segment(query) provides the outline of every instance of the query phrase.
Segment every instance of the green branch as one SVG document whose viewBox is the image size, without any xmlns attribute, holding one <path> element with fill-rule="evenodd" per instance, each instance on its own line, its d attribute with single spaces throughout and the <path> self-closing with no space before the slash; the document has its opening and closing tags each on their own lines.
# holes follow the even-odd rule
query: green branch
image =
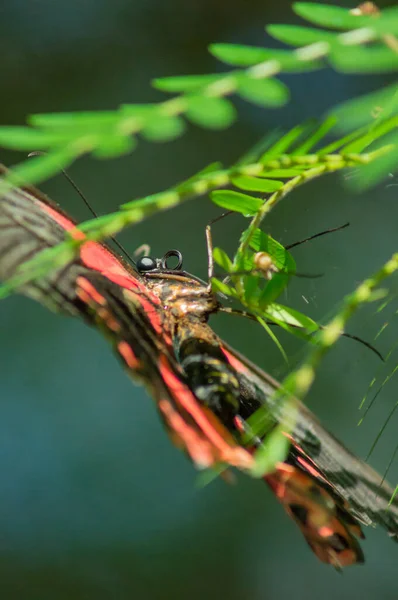
<svg viewBox="0 0 398 600">
<path fill-rule="evenodd" d="M 183 134 L 185 127 L 183 116 L 196 125 L 212 129 L 221 129 L 229 126 L 235 120 L 236 112 L 228 97 L 235 94 L 248 101 L 264 107 L 277 107 L 287 102 L 289 97 L 287 87 L 274 77 L 284 72 L 298 72 L 322 68 L 324 59 L 328 59 L 332 67 L 343 72 L 378 73 L 398 70 L 398 56 L 393 49 L 385 45 L 385 37 L 398 35 L 398 11 L 396 7 L 386 10 L 377 18 L 370 16 L 355 16 L 343 8 L 312 3 L 297 3 L 292 6 L 301 17 L 322 27 L 344 29 L 343 33 L 299 26 L 272 25 L 267 28 L 269 35 L 298 48 L 281 50 L 229 44 L 212 44 L 209 49 L 213 55 L 236 68 L 228 73 L 220 74 L 171 77 L 154 80 L 154 86 L 160 90 L 178 94 L 173 98 L 159 103 L 143 105 L 123 105 L 115 111 L 45 114 L 32 115 L 28 120 L 30 127 L 0 127 L 0 146 L 23 151 L 47 151 L 51 156 L 38 157 L 27 163 L 23 163 L 14 171 L 19 180 L 36 183 L 58 172 L 83 154 L 90 153 L 99 158 L 108 158 L 131 152 L 136 144 L 136 136 L 140 134 L 150 141 L 165 141 L 174 139 Z"/>
<path fill-rule="evenodd" d="M 355 291 L 344 299 L 340 310 L 315 336 L 315 346 L 301 366 L 287 376 L 267 403 L 267 407 L 273 406 L 281 422 L 279 426 L 272 432 L 272 438 L 267 438 L 267 443 L 257 451 L 255 464 L 251 474 L 256 477 L 262 477 L 277 462 L 285 459 L 290 446 L 286 442 L 286 433 L 293 431 L 297 417 L 298 402 L 296 398 L 304 399 L 315 379 L 316 371 L 325 355 L 339 339 L 344 332 L 347 322 L 362 305 L 380 299 L 384 290 L 377 290 L 381 283 L 398 270 L 398 253 L 395 253 L 382 267 L 358 286 Z M 250 436 L 262 436 L 266 433 L 269 426 L 269 408 L 264 407 L 256 412 L 249 420 Z"/>
<path fill-rule="evenodd" d="M 185 201 L 202 195 L 214 190 L 226 187 L 239 177 L 268 176 L 277 169 L 286 169 L 292 166 L 299 166 L 304 169 L 308 169 L 301 174 L 288 180 L 285 184 L 274 180 L 280 189 L 265 202 L 257 198 L 246 196 L 258 209 L 248 231 L 247 237 L 251 238 L 255 228 L 276 203 L 282 199 L 287 193 L 302 183 L 328 172 L 340 170 L 349 166 L 369 163 L 389 149 L 383 148 L 372 153 L 357 155 L 335 155 L 281 156 L 277 159 L 273 158 L 263 163 L 259 162 L 223 170 L 217 169 L 218 165 L 212 166 L 188 180 L 171 189 L 140 199 L 129 202 L 121 206 L 119 211 L 108 215 L 90 220 L 76 228 L 85 234 L 84 239 L 80 240 L 71 237 L 71 232 L 67 232 L 67 241 L 53 248 L 45 250 L 23 265 L 15 276 L 0 287 L 0 298 L 4 298 L 28 282 L 41 277 L 53 269 L 58 268 L 70 261 L 78 252 L 81 245 L 89 240 L 98 241 L 114 236 L 129 225 L 136 224 L 155 212 L 169 209 Z M 238 255 L 241 257 L 247 245 L 246 241 L 238 248 Z M 239 212 L 249 212 L 245 205 Z M 225 207 L 230 208 L 228 202 Z"/>
</svg>

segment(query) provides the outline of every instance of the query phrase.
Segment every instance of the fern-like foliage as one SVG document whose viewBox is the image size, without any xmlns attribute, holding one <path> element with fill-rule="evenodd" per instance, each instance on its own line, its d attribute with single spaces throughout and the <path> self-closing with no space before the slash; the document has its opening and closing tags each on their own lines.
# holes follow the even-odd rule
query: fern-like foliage
<svg viewBox="0 0 398 600">
<path fill-rule="evenodd" d="M 36 114 L 28 118 L 29 127 L 0 127 L 0 146 L 23 151 L 41 150 L 49 153 L 21 165 L 15 172 L 15 177 L 37 183 L 54 174 L 83 154 L 91 153 L 98 158 L 108 158 L 131 152 L 136 147 L 138 136 L 157 142 L 171 140 L 183 134 L 187 120 L 196 125 L 212 129 L 222 129 L 229 126 L 236 119 L 236 111 L 228 96 L 235 94 L 248 101 L 267 108 L 278 107 L 289 100 L 289 89 L 277 78 L 278 74 L 318 69 L 328 65 L 343 73 L 395 72 L 398 67 L 398 53 L 393 41 L 398 33 L 398 7 L 387 9 L 381 14 L 353 14 L 340 7 L 299 2 L 293 5 L 294 11 L 304 19 L 321 27 L 317 28 L 281 25 L 272 25 L 266 28 L 269 35 L 295 48 L 281 50 L 226 44 L 212 44 L 209 51 L 219 59 L 235 68 L 230 72 L 218 74 L 171 77 L 154 80 L 153 85 L 160 90 L 177 95 L 170 99 L 156 104 L 141 105 L 127 104 L 114 111 L 48 114 Z M 380 165 L 367 177 L 370 183 L 387 170 Z M 388 104 L 391 100 L 391 94 L 387 92 L 383 94 Z M 394 161 L 390 158 L 387 169 Z"/>
<path fill-rule="evenodd" d="M 258 162 L 240 168 L 239 174 L 230 176 L 233 186 L 244 192 L 228 189 L 213 191 L 211 197 L 216 204 L 226 209 L 237 212 L 252 218 L 248 228 L 243 232 L 235 257 L 231 260 L 222 249 L 215 248 L 214 258 L 218 265 L 231 275 L 231 284 L 214 280 L 215 289 L 237 300 L 256 317 L 263 326 L 269 320 L 288 330 L 295 335 L 312 340 L 316 339 L 311 334 L 319 329 L 319 325 L 307 316 L 276 301 L 288 284 L 291 275 L 295 273 L 295 262 L 290 253 L 260 229 L 262 220 L 284 196 L 298 186 L 324 174 L 359 165 L 367 165 L 389 153 L 393 149 L 387 145 L 372 153 L 362 153 L 369 144 L 378 141 L 376 128 L 371 141 L 368 133 L 345 137 L 330 144 L 322 145 L 323 138 L 333 125 L 333 120 L 329 119 L 316 128 L 306 127 L 296 127 L 272 145 L 259 157 Z M 270 258 L 273 269 L 271 273 L 263 273 L 256 260 L 261 252 Z M 255 191 L 270 194 L 266 201 L 251 193 Z M 391 119 L 389 125 L 394 128 L 395 119 Z M 379 135 L 384 135 L 384 128 L 379 128 Z"/>
<path fill-rule="evenodd" d="M 225 272 L 226 278 L 213 278 L 214 289 L 238 302 L 272 334 L 267 324 L 274 323 L 315 343 L 304 365 L 290 375 L 276 394 L 292 402 L 292 393 L 302 397 L 308 391 L 321 358 L 342 334 L 349 318 L 361 304 L 380 298 L 378 284 L 398 269 L 398 256 L 394 256 L 344 300 L 338 314 L 323 328 L 309 317 L 277 301 L 297 268 L 290 253 L 261 229 L 262 220 L 286 195 L 298 186 L 324 174 L 349 168 L 364 169 L 358 180 L 362 186 L 373 183 L 396 165 L 398 157 L 397 110 L 397 89 L 395 85 L 353 101 L 339 108 L 318 126 L 310 124 L 300 125 L 256 151 L 249 152 L 245 159 L 227 169 L 216 162 L 184 182 L 162 192 L 123 204 L 116 213 L 86 222 L 80 228 L 85 234 L 84 240 L 101 240 L 116 234 L 129 225 L 138 223 L 154 212 L 169 209 L 184 201 L 208 193 L 218 206 L 237 212 L 250 219 L 232 258 L 221 247 L 214 250 L 214 260 Z M 26 127 L 0 127 L 0 146 L 23 151 L 41 150 L 47 153 L 23 163 L 14 169 L 11 179 L 0 183 L 0 189 L 24 181 L 36 183 L 58 172 L 83 154 L 90 153 L 99 159 L 117 156 L 134 150 L 140 136 L 155 142 L 169 141 L 183 134 L 188 121 L 198 126 L 216 130 L 228 127 L 236 118 L 236 111 L 229 97 L 233 95 L 266 108 L 275 108 L 289 101 L 289 89 L 277 78 L 281 73 L 300 72 L 330 67 L 342 73 L 376 73 L 395 72 L 398 68 L 398 7 L 366 14 L 332 6 L 301 2 L 293 5 L 296 13 L 316 27 L 276 25 L 266 27 L 269 35 L 293 47 L 281 50 L 226 44 L 211 44 L 210 53 L 233 68 L 227 73 L 161 78 L 153 82 L 155 88 L 174 95 L 162 103 L 143 105 L 124 105 L 113 111 L 32 115 Z M 0 297 L 4 297 L 24 284 L 69 261 L 78 250 L 81 241 L 70 238 L 57 247 L 43 252 L 23 267 L 14 278 L 0 287 Z M 276 429 L 257 461 L 259 475 L 281 458 L 286 449 L 286 438 Z M 260 411 L 251 421 L 253 434 L 261 433 L 265 415 Z M 324 137 L 336 131 L 336 121 L 344 136 L 327 142 Z M 265 259 L 266 269 L 260 259 Z M 294 405 L 291 412 L 294 421 Z"/>
<path fill-rule="evenodd" d="M 386 133 L 387 124 L 372 130 L 372 135 L 361 130 L 327 145 L 323 141 L 334 125 L 334 119 L 330 118 L 316 127 L 311 124 L 296 127 L 267 147 L 263 146 L 260 154 L 253 152 L 245 159 L 227 169 L 222 169 L 220 163 L 214 163 L 187 180 L 168 190 L 124 204 L 117 212 L 88 221 L 80 226 L 85 235 L 84 242 L 88 239 L 98 241 L 116 234 L 131 224 L 140 222 L 155 211 L 168 209 L 182 202 L 210 192 L 213 202 L 222 208 L 239 213 L 250 218 L 249 226 L 244 230 L 234 258 L 230 258 L 222 248 L 214 248 L 214 260 L 225 272 L 228 282 L 215 277 L 212 282 L 215 290 L 237 301 L 257 319 L 279 345 L 276 337 L 267 325 L 269 321 L 282 327 L 297 336 L 314 341 L 313 333 L 319 330 L 319 325 L 309 317 L 278 302 L 278 298 L 287 286 L 291 275 L 295 273 L 296 267 L 293 257 L 283 246 L 260 229 L 263 219 L 286 195 L 300 185 L 325 174 L 372 163 L 392 151 L 389 145 L 372 152 L 364 151 Z M 24 265 L 16 276 L 0 288 L 0 298 L 14 291 L 22 284 L 39 277 L 52 268 L 66 263 L 77 251 L 81 242 L 74 237 L 54 248 L 45 251 Z M 271 271 L 265 272 L 256 262 L 259 253 L 265 254 L 271 265 Z M 392 118 L 390 126 L 395 126 Z"/>
</svg>

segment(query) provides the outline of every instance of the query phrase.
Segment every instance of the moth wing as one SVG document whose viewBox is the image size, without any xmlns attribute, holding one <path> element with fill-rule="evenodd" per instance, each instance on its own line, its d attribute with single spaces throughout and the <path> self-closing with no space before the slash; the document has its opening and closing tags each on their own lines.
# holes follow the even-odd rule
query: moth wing
<svg viewBox="0 0 398 600">
<path fill-rule="evenodd" d="M 398 497 L 392 500 L 393 490 L 374 469 L 352 453 L 335 437 L 324 428 L 310 410 L 297 400 L 299 410 L 294 412 L 294 428 L 288 432 L 291 440 L 290 461 L 311 475 L 312 469 L 325 481 L 342 506 L 356 519 L 366 525 L 381 525 L 393 539 L 398 539 Z M 264 406 L 277 422 L 289 422 L 289 404 L 275 402 L 273 395 L 280 384 L 225 343 L 224 347 L 227 358 L 237 371 L 241 389 L 241 402 L 252 411 Z"/>
</svg>

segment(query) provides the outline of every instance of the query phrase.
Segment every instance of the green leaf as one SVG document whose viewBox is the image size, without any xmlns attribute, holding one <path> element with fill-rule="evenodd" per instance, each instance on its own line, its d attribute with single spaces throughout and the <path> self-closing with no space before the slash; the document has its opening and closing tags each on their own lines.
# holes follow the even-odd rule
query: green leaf
<svg viewBox="0 0 398 600">
<path fill-rule="evenodd" d="M 205 175 L 209 174 L 214 173 L 222 169 L 222 163 L 218 162 L 213 162 L 208 165 L 192 176 L 185 180 L 174 186 L 174 190 L 180 194 L 183 194 L 185 190 L 190 189 L 192 185 L 197 181 L 200 181 Z"/>
<path fill-rule="evenodd" d="M 251 470 L 251 474 L 255 477 L 261 477 L 275 470 L 275 465 L 279 462 L 283 462 L 287 457 L 291 443 L 286 435 L 286 426 L 283 424 L 278 424 L 265 438 L 265 440 L 255 454 L 255 463 Z"/>
<path fill-rule="evenodd" d="M 216 293 L 221 293 L 227 296 L 230 296 L 236 298 L 237 296 L 236 290 L 233 288 L 215 278 L 212 278 L 211 282 L 213 291 Z"/>
<path fill-rule="evenodd" d="M 309 137 L 296 148 L 294 150 L 292 154 L 295 155 L 303 155 L 308 154 L 311 149 L 321 140 L 325 137 L 328 132 L 335 126 L 337 119 L 334 117 L 328 117 L 325 121 L 318 126 L 309 136 Z"/>
<path fill-rule="evenodd" d="M 287 44 L 294 46 L 304 46 L 314 44 L 320 42 L 327 42 L 331 44 L 336 43 L 337 39 L 336 34 L 312 28 L 290 25 L 270 25 L 265 30 L 273 37 Z"/>
<path fill-rule="evenodd" d="M 357 16 L 350 13 L 348 9 L 332 5 L 328 5 L 309 2 L 297 2 L 293 4 L 294 12 L 306 20 L 317 25 L 334 29 L 353 29 L 370 26 L 374 22 L 374 18 L 367 16 Z"/>
<path fill-rule="evenodd" d="M 329 28 L 341 30 L 354 30 L 360 28 L 364 28 L 372 30 L 375 34 L 382 36 L 386 34 L 398 35 L 398 7 L 393 7 L 384 9 L 377 15 L 356 15 L 344 8 L 331 5 L 323 5 L 315 3 L 295 3 L 294 8 L 295 12 L 305 19 L 315 24 Z"/>
<path fill-rule="evenodd" d="M 216 190 L 211 193 L 211 198 L 214 203 L 220 207 L 247 215 L 254 215 L 263 206 L 263 200 L 261 199 L 237 192 L 229 190 Z"/>
<path fill-rule="evenodd" d="M 275 316 L 275 311 L 269 310 L 269 308 L 275 306 L 272 304 L 268 305 L 265 311 L 265 318 L 271 321 L 290 334 L 300 339 L 302 339 L 313 344 L 314 338 L 307 333 L 302 329 L 290 325 L 283 320 L 279 319 Z"/>
<path fill-rule="evenodd" d="M 258 304 L 259 310 L 268 312 L 268 307 L 273 304 L 286 288 L 288 284 L 290 279 L 288 275 L 282 272 L 274 274 L 271 280 L 267 282 L 267 284 L 261 293 L 258 299 Z"/>
<path fill-rule="evenodd" d="M 291 273 L 295 272 L 296 268 L 296 264 L 292 255 L 285 249 L 283 245 L 269 235 L 259 229 L 256 229 L 250 241 L 250 247 L 256 252 L 267 252 L 270 256 L 277 269 L 288 271 Z"/>
<path fill-rule="evenodd" d="M 279 157 L 288 151 L 294 143 L 296 141 L 302 136 L 303 132 L 307 130 L 308 126 L 307 123 L 303 125 L 299 125 L 295 127 L 284 135 L 273 145 L 264 153 L 260 159 L 260 163 L 265 163 L 268 161 Z"/>
<path fill-rule="evenodd" d="M 136 147 L 136 141 L 132 136 L 118 135 L 102 136 L 100 142 L 92 151 L 93 155 L 102 159 L 112 158 L 120 155 L 129 153 Z"/>
<path fill-rule="evenodd" d="M 245 67 L 250 66 L 269 60 L 269 51 L 264 48 L 237 44 L 232 44 L 214 43 L 209 46 L 209 52 L 214 56 L 225 63 L 240 67 Z"/>
<path fill-rule="evenodd" d="M 398 85 L 395 81 L 393 84 L 384 87 L 376 91 L 353 99 L 338 106 L 332 110 L 332 115 L 336 116 L 338 123 L 338 128 L 346 131 L 350 131 L 356 129 L 362 125 L 366 125 L 377 118 L 386 118 L 398 112 Z"/>
<path fill-rule="evenodd" d="M 148 120 L 148 124 L 143 128 L 142 135 L 151 141 L 165 141 L 177 138 L 178 137 L 183 134 L 185 128 L 185 124 L 183 120 L 175 115 L 174 117 L 168 116 L 163 116 L 155 115 Z"/>
<path fill-rule="evenodd" d="M 213 173 L 221 170 L 223 167 L 222 163 L 218 161 L 216 161 L 211 163 L 202 169 L 191 178 L 187 181 L 198 179 L 207 174 Z"/>
<path fill-rule="evenodd" d="M 186 93 L 193 92 L 217 81 L 225 75 L 217 74 L 206 74 L 204 75 L 198 75 L 178 76 L 159 78 L 152 80 L 152 86 L 162 91 L 172 93 Z"/>
<path fill-rule="evenodd" d="M 394 132 L 383 138 L 383 142 L 394 144 L 393 145 L 390 152 L 367 165 L 361 167 L 356 171 L 357 177 L 347 180 L 346 185 L 351 189 L 357 191 L 361 191 L 374 185 L 384 178 L 386 178 L 397 171 L 398 159 L 398 134 Z M 392 183 L 396 180 L 392 179 Z"/>
<path fill-rule="evenodd" d="M 74 136 L 69 132 L 58 132 L 42 131 L 26 127 L 4 126 L 0 128 L 0 146 L 17 150 L 31 151 L 36 150 L 44 150 L 55 145 L 65 144 Z"/>
<path fill-rule="evenodd" d="M 233 268 L 233 266 L 232 262 L 228 256 L 225 251 L 218 247 L 217 247 L 213 249 L 213 257 L 215 262 L 220 266 L 228 273 L 232 272 Z"/>
<path fill-rule="evenodd" d="M 374 125 L 374 126 L 369 128 L 365 135 L 356 139 L 352 142 L 344 147 L 342 154 L 346 155 L 352 153 L 360 153 L 372 143 L 398 127 L 398 115 L 391 118 Z"/>
<path fill-rule="evenodd" d="M 81 112 L 37 114 L 31 115 L 28 119 L 29 123 L 37 127 L 62 128 L 80 128 L 84 129 L 91 128 L 108 127 L 113 126 L 118 123 L 121 117 L 117 111 L 85 111 Z"/>
<path fill-rule="evenodd" d="M 250 247 L 256 252 L 267 252 L 271 258 L 275 266 L 280 272 L 274 274 L 271 280 L 267 282 L 262 290 L 258 283 L 259 292 L 256 297 L 256 306 L 263 311 L 268 309 L 268 305 L 274 302 L 286 287 L 289 281 L 289 274 L 296 272 L 296 263 L 292 255 L 276 240 L 259 229 L 256 229 L 250 241 Z M 248 301 L 253 301 L 249 297 Z"/>
<path fill-rule="evenodd" d="M 287 365 L 289 364 L 289 361 L 286 353 L 282 345 L 276 335 L 272 330 L 265 320 L 260 317 L 256 317 L 258 321 L 265 330 L 277 347 L 281 354 L 284 360 Z"/>
<path fill-rule="evenodd" d="M 354 132 L 332 142 L 331 143 L 321 147 L 317 152 L 318 155 L 321 156 L 334 153 L 361 136 L 368 131 L 368 126 L 359 129 Z"/>
<path fill-rule="evenodd" d="M 243 98 L 255 104 L 268 107 L 278 107 L 286 103 L 289 98 L 289 90 L 283 83 L 276 79 L 267 78 L 265 79 L 255 79 L 245 75 L 243 75 L 238 78 L 238 88 L 237 93 Z"/>
<path fill-rule="evenodd" d="M 110 237 L 116 234 L 121 228 L 125 220 L 122 210 L 119 213 L 113 214 L 102 215 L 89 220 L 80 225 L 79 228 L 85 233 L 101 232 L 102 237 Z M 136 222 L 142 221 L 145 216 L 145 212 L 142 209 L 142 204 L 140 200 L 134 204 L 136 209 L 135 215 L 131 209 L 129 216 L 129 224 Z M 121 208 L 123 208 L 122 204 Z"/>
<path fill-rule="evenodd" d="M 236 117 L 236 111 L 230 102 L 224 98 L 193 96 L 186 98 L 188 105 L 186 114 L 187 118 L 197 125 L 212 129 L 222 129 L 227 127 L 233 123 Z"/>
<path fill-rule="evenodd" d="M 383 36 L 386 34 L 398 35 L 398 6 L 391 6 L 393 7 L 386 8 L 381 11 L 377 18 L 369 19 L 367 26 L 377 33 L 379 36 Z"/>
<path fill-rule="evenodd" d="M 151 116 L 157 112 L 155 111 L 159 111 L 159 105 L 154 103 L 139 104 L 133 103 L 128 103 L 126 104 L 122 104 L 119 109 L 121 113 L 123 118 L 128 117 L 144 117 Z"/>
<path fill-rule="evenodd" d="M 30 158 L 16 166 L 13 169 L 7 177 L 7 180 L 12 182 L 13 184 L 20 185 L 24 183 L 28 183 L 37 184 L 57 173 L 63 168 L 69 167 L 76 155 L 68 147 L 63 149 L 40 156 Z"/>
<path fill-rule="evenodd" d="M 300 312 L 293 309 L 289 307 L 279 304 L 274 303 L 267 308 L 267 313 L 274 316 L 275 318 L 295 327 L 301 327 L 309 332 L 313 332 L 318 331 L 319 327 L 317 323 L 309 317 Z"/>
<path fill-rule="evenodd" d="M 223 165 L 219 162 L 211 163 L 187 179 L 185 179 L 179 183 L 174 186 L 174 191 L 178 193 L 183 195 L 187 190 L 192 190 L 192 185 L 197 181 L 201 181 L 206 178 L 206 175 L 210 175 L 212 173 L 216 173 L 217 171 L 221 171 Z"/>
<path fill-rule="evenodd" d="M 242 166 L 253 163 L 258 162 L 259 158 L 265 151 L 271 147 L 279 137 L 279 130 L 272 130 L 264 136 L 252 147 L 241 157 L 238 160 L 235 164 L 235 166 Z"/>
<path fill-rule="evenodd" d="M 254 275 L 245 275 L 243 280 L 244 296 L 245 301 L 248 306 L 254 311 L 257 307 L 257 301 L 261 291 L 260 284 L 260 280 L 258 276 Z"/>
<path fill-rule="evenodd" d="M 211 468 L 207 468 L 199 473 L 196 477 L 195 488 L 202 489 L 217 479 L 228 469 L 228 465 L 224 464 L 214 464 Z"/>
<path fill-rule="evenodd" d="M 288 168 L 284 169 L 282 168 L 278 169 L 266 170 L 264 171 L 264 175 L 259 175 L 259 177 L 274 178 L 289 179 L 298 176 L 302 175 L 303 171 L 304 170 L 297 167 L 293 168 Z"/>
<path fill-rule="evenodd" d="M 398 69 L 398 54 L 385 45 L 377 45 L 379 46 L 366 47 L 352 46 L 348 47 L 340 46 L 334 48 L 331 53 L 330 60 L 332 65 L 336 70 L 347 73 L 380 73 L 393 72 Z"/>
<path fill-rule="evenodd" d="M 268 281 L 265 287 L 261 292 L 258 298 L 258 307 L 262 310 L 268 310 L 268 306 L 275 301 L 287 286 L 289 279 L 287 274 L 293 274 L 296 270 L 296 264 L 294 259 L 290 253 L 276 240 L 259 229 L 257 229 L 251 239 L 250 246 L 255 252 L 267 252 L 271 258 L 273 263 L 280 273 L 275 273 L 270 281 Z"/>
<path fill-rule="evenodd" d="M 240 175 L 232 178 L 232 183 L 237 187 L 246 191 L 254 191 L 266 193 L 272 193 L 276 191 L 282 187 L 283 183 L 277 180 L 252 177 L 250 176 Z"/>
<path fill-rule="evenodd" d="M 319 63 L 313 62 L 304 62 L 300 60 L 291 52 L 286 50 L 280 50 L 234 44 L 211 44 L 208 50 L 217 58 L 228 64 L 239 67 L 249 67 L 267 61 L 277 61 L 284 72 L 298 72 L 312 70 L 319 67 Z"/>
</svg>

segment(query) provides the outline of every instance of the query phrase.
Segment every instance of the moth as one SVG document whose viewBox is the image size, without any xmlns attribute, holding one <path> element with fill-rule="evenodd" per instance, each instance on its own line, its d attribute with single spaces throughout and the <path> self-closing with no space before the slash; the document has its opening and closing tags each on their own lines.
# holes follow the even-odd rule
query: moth
<svg viewBox="0 0 398 600">
<path fill-rule="evenodd" d="M 81 241 L 78 255 L 66 265 L 54 268 L 39 279 L 23 284 L 18 291 L 57 312 L 80 318 L 101 331 L 112 345 L 128 374 L 146 386 L 174 444 L 186 453 L 198 469 L 208 468 L 223 464 L 247 472 L 253 464 L 253 453 L 275 427 L 289 421 L 286 405 L 274 400 L 279 383 L 246 359 L 220 339 L 208 324 L 209 316 L 222 308 L 220 302 L 209 284 L 184 271 L 178 251 L 171 251 L 161 259 L 141 258 L 135 266 L 129 264 L 105 245 L 84 239 L 84 234 L 76 229 L 76 223 L 52 201 L 33 186 L 9 189 L 0 198 L 0 280 L 4 281 L 13 276 L 20 266 L 43 250 L 57 245 L 65 239 L 65 232 Z M 297 401 L 293 427 L 287 425 L 285 434 L 290 444 L 287 460 L 276 464 L 273 471 L 264 476 L 264 480 L 298 526 L 312 550 L 320 560 L 337 568 L 363 562 L 364 558 L 358 539 L 363 537 L 362 525 L 381 525 L 393 539 L 398 540 L 398 500 L 390 501 L 394 491 L 372 468 L 356 457 L 325 429 L 305 406 Z M 248 443 L 244 442 L 249 419 L 259 409 L 265 409 L 271 420 L 266 434 Z M 171 256 L 179 260 L 173 268 L 169 266 Z M 0 174 L 7 174 L 5 167 L 0 167 Z"/>
</svg>

